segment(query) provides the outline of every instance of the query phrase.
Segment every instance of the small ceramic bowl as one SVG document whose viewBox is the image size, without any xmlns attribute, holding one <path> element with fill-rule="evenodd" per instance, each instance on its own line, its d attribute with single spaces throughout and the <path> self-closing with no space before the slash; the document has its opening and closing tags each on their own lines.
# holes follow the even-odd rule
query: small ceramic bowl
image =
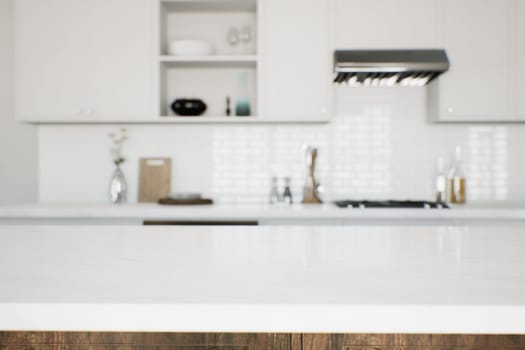
<svg viewBox="0 0 525 350">
<path fill-rule="evenodd" d="M 177 99 L 171 104 L 171 108 L 173 112 L 177 115 L 182 116 L 199 116 L 203 114 L 206 110 L 207 106 L 205 102 L 199 99 L 187 98 L 183 98 L 181 99 Z"/>
</svg>

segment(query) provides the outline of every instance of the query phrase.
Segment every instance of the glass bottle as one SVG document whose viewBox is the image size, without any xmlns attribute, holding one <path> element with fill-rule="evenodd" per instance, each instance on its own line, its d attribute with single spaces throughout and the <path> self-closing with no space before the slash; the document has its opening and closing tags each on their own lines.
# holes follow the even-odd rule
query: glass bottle
<svg viewBox="0 0 525 350">
<path fill-rule="evenodd" d="M 446 197 L 447 177 L 445 169 L 445 162 L 443 157 L 438 157 L 436 163 L 435 183 L 436 199 L 435 199 L 437 203 L 441 203 L 446 202 Z"/>
<path fill-rule="evenodd" d="M 236 26 L 234 28 L 233 26 L 229 28 L 227 34 L 227 40 L 228 44 L 232 47 L 232 52 L 234 47 L 238 45 L 240 40 L 239 35 L 239 31 Z"/>
<path fill-rule="evenodd" d="M 238 78 L 238 85 L 239 83 L 237 98 L 235 108 L 235 112 L 236 116 L 250 116 L 251 114 L 248 83 L 249 78 L 248 76 L 248 72 L 240 72 Z"/>
<path fill-rule="evenodd" d="M 455 150 L 451 167 L 448 176 L 448 196 L 447 196 L 449 203 L 456 204 L 462 204 L 466 203 L 466 180 L 465 175 L 463 171 L 461 157 L 461 149 L 458 145 Z"/>
</svg>

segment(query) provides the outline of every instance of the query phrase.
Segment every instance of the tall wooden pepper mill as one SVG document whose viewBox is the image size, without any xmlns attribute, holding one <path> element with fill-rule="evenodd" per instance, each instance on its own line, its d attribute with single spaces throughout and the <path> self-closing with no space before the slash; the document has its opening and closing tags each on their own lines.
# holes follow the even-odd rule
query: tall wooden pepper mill
<svg viewBox="0 0 525 350">
<path fill-rule="evenodd" d="M 306 175 L 305 182 L 303 190 L 303 195 L 302 204 L 321 204 L 322 202 L 319 195 L 319 184 L 315 177 L 316 159 L 317 161 L 318 152 L 317 148 L 307 146 L 305 150 L 306 170 L 307 174 Z"/>
</svg>

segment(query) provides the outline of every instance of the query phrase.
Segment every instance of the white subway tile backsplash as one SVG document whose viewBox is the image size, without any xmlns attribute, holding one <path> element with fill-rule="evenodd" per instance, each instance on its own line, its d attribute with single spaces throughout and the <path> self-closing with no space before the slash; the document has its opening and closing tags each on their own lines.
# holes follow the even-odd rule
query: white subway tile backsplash
<svg viewBox="0 0 525 350">
<path fill-rule="evenodd" d="M 471 127 L 468 129 L 467 140 L 469 157 L 466 163 L 467 168 L 466 170 L 469 175 L 469 198 L 473 201 L 507 200 L 509 188 L 507 180 L 508 179 L 506 129 L 502 127 Z"/>
</svg>

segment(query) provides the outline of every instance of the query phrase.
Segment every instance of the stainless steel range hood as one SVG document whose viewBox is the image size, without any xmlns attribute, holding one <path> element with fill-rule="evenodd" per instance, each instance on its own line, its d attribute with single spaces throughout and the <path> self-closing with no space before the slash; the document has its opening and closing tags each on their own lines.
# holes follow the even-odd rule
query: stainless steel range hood
<svg viewBox="0 0 525 350">
<path fill-rule="evenodd" d="M 450 64 L 445 51 L 438 49 L 432 49 L 428 50 L 336 50 L 334 54 L 334 83 L 341 84 L 347 84 L 351 86 L 393 86 L 398 84 L 402 86 L 424 86 L 444 72 L 448 71 Z"/>
</svg>

